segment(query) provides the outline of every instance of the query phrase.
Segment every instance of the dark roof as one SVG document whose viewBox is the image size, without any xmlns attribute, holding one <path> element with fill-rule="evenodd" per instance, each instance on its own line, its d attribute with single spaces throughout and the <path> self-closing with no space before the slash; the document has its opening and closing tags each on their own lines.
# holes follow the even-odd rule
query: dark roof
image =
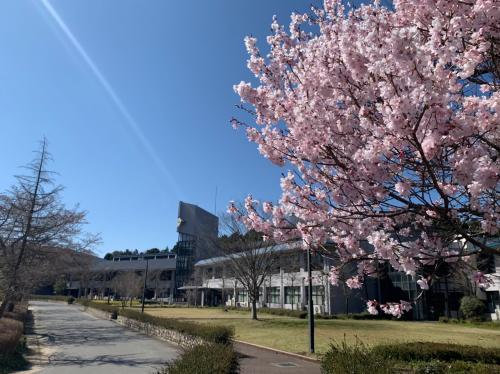
<svg viewBox="0 0 500 374">
<path fill-rule="evenodd" d="M 280 244 L 273 246 L 268 247 L 258 248 L 256 254 L 257 256 L 260 252 L 265 253 L 270 250 L 274 252 L 283 252 L 295 250 L 299 249 L 301 246 L 301 242 L 296 241 L 298 242 Z M 238 258 L 243 256 L 245 252 L 240 252 L 233 254 L 209 258 L 199 261 L 194 264 L 195 267 L 200 266 L 204 266 L 223 262 L 228 261 L 229 258 Z"/>
<path fill-rule="evenodd" d="M 139 270 L 144 270 L 146 267 L 146 260 L 142 259 L 129 261 L 110 261 L 99 259 L 92 268 L 93 271 L 116 271 Z M 176 264 L 176 258 L 161 258 L 159 259 L 148 259 L 148 270 L 175 270 Z"/>
</svg>

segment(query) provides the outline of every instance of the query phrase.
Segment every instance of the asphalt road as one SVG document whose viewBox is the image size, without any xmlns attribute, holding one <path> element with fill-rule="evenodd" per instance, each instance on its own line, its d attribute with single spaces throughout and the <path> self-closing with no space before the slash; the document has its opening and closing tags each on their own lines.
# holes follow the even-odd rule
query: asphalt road
<svg viewBox="0 0 500 374">
<path fill-rule="evenodd" d="M 57 303 L 34 301 L 30 303 L 35 317 L 34 333 L 39 338 L 41 355 L 45 357 L 36 372 L 44 374 L 69 374 L 92 373 L 120 374 L 139 373 L 143 374 L 154 373 L 167 362 L 175 358 L 179 353 L 179 348 L 175 345 L 160 341 L 122 327 L 110 321 L 96 318 L 84 312 L 81 306 Z"/>
</svg>

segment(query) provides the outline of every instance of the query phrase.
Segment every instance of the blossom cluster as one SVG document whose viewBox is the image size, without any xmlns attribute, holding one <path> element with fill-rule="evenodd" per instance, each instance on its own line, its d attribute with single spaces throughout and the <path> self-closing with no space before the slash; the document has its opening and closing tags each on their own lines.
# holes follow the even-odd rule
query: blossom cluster
<svg viewBox="0 0 500 374">
<path fill-rule="evenodd" d="M 345 9 L 340 0 L 325 0 L 323 8 L 313 10 L 311 14 L 294 14 L 288 31 L 274 19 L 272 25 L 273 33 L 267 39 L 269 54 L 263 56 L 254 37 L 244 40 L 249 54 L 248 67 L 259 82 L 256 87 L 244 81 L 233 87 L 243 101 L 251 105 L 255 113 L 255 125 L 245 125 L 249 140 L 256 143 L 261 154 L 279 166 L 288 166 L 293 170 L 281 179 L 282 195 L 278 203 L 263 202 L 262 208 L 271 218 L 259 215 L 255 206 L 261 202 L 248 197 L 241 218 L 246 225 L 278 241 L 284 241 L 300 237 L 305 245 L 317 248 L 328 242 L 335 243 L 341 264 L 359 261 L 358 274 L 346 280 L 349 287 L 359 288 L 376 264 L 387 262 L 397 270 L 416 277 L 423 266 L 435 266 L 442 260 L 452 263 L 469 254 L 471 249 L 489 250 L 478 237 L 498 234 L 500 222 L 499 184 L 500 104 L 500 77 L 497 69 L 500 63 L 500 7 L 497 0 L 456 1 L 452 0 L 394 0 L 394 9 L 385 8 L 377 2 L 354 9 Z M 409 308 L 409 304 L 394 303 L 378 307 L 383 311 L 397 316 Z M 329 279 L 335 285 L 339 279 L 337 269 L 332 269 Z M 418 283 L 422 290 L 428 288 L 428 279 L 421 278 Z M 372 250 L 367 251 L 361 242 L 367 242 Z M 468 244 L 457 249 L 456 243 Z M 236 127 L 243 124 L 233 121 Z"/>
</svg>

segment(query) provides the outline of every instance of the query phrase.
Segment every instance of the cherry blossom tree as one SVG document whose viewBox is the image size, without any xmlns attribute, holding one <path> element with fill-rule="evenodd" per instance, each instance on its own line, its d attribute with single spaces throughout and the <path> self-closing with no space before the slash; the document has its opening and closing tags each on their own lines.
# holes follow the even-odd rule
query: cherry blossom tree
<svg viewBox="0 0 500 374">
<path fill-rule="evenodd" d="M 237 119 L 231 121 L 234 128 L 245 127 L 249 140 L 256 143 L 261 154 L 275 164 L 292 170 L 281 179 L 282 196 L 278 203 L 256 201 L 250 195 L 243 210 L 230 205 L 229 210 L 254 230 L 264 233 L 278 242 L 300 237 L 305 245 L 320 250 L 327 243 L 334 243 L 342 264 L 357 261 L 358 274 L 346 283 L 357 288 L 366 275 L 374 275 L 375 263 L 388 262 L 394 269 L 419 277 L 419 286 L 425 290 L 432 281 L 433 272 L 420 273 L 423 267 L 437 269 L 440 265 L 461 262 L 472 266 L 471 255 L 481 253 L 500 254 L 499 250 L 488 245 L 488 238 L 499 234 L 500 66 L 500 2 L 496 0 L 395 0 L 391 9 L 382 6 L 379 1 L 355 9 L 345 7 L 341 0 L 325 0 L 323 7 L 306 14 L 292 14 L 288 31 L 274 19 L 272 23 L 272 35 L 268 36 L 269 53 L 263 56 L 254 37 L 246 37 L 245 42 L 249 54 L 248 67 L 255 76 L 257 84 L 242 82 L 233 87 L 243 101 L 242 108 L 255 116 L 255 123 L 249 124 Z M 382 305 L 369 301 L 369 312 L 383 311 L 398 316 L 412 307 L 405 302 Z M 337 284 L 338 266 L 330 271 L 330 282 Z M 273 217 L 266 218 L 257 213 L 261 209 Z M 373 249 L 367 250 L 361 243 L 366 240 Z"/>
</svg>

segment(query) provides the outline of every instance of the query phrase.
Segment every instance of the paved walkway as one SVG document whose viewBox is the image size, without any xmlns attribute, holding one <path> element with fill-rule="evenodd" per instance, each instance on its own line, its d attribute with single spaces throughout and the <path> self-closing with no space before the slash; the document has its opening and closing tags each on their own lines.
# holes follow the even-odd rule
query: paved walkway
<svg viewBox="0 0 500 374">
<path fill-rule="evenodd" d="M 118 325 L 113 322 L 96 318 L 82 311 L 82 306 L 36 301 L 32 301 L 31 306 L 35 319 L 34 332 L 40 342 L 41 355 L 48 359 L 42 361 L 31 371 L 43 374 L 74 374 L 87 373 L 98 374 L 102 373 L 111 374 L 147 374 L 152 373 L 177 356 L 179 351 L 177 346 L 151 338 Z"/>
<path fill-rule="evenodd" d="M 260 348 L 242 343 L 235 343 L 235 348 L 241 354 L 240 365 L 241 374 L 321 374 L 320 363 L 310 361 Z"/>
<path fill-rule="evenodd" d="M 34 301 L 30 303 L 35 318 L 34 333 L 39 343 L 40 353 L 34 369 L 29 373 L 52 374 L 66 373 L 119 374 L 138 373 L 145 374 L 154 373 L 159 368 L 176 357 L 180 351 L 176 345 L 154 339 L 127 329 L 111 321 L 100 319 L 83 312 L 82 306 L 50 302 Z M 240 355 L 240 374 L 320 374 L 320 363 L 310 361 L 242 343 L 235 343 L 235 347 Z"/>
</svg>

